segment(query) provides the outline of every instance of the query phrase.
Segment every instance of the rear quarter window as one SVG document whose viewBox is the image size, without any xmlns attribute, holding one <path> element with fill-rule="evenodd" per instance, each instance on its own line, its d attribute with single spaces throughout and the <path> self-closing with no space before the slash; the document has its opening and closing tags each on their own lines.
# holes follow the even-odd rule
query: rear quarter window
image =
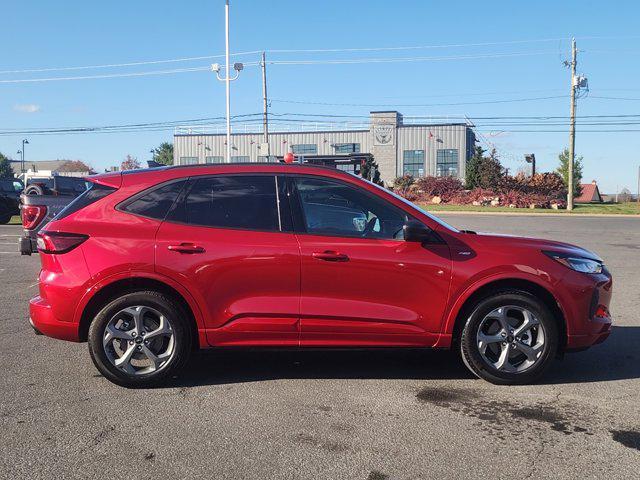
<svg viewBox="0 0 640 480">
<path fill-rule="evenodd" d="M 159 220 L 163 220 L 180 193 L 187 180 L 182 180 L 174 181 L 156 186 L 146 190 L 136 195 L 122 204 L 118 206 L 119 210 L 134 214 Z"/>
<path fill-rule="evenodd" d="M 116 190 L 115 188 L 100 184 L 90 182 L 88 189 L 78 196 L 56 215 L 54 219 L 59 220 L 64 218 L 92 204 L 105 197 Z"/>
</svg>

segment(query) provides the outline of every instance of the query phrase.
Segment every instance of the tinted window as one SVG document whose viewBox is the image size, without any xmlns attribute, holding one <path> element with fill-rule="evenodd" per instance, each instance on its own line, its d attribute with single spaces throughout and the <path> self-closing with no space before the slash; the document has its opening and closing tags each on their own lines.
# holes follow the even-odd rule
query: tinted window
<svg viewBox="0 0 640 480">
<path fill-rule="evenodd" d="M 370 238 L 402 239 L 403 232 L 402 228 L 406 219 L 406 215 L 394 206 L 359 189 L 342 183 L 312 178 L 297 178 L 295 182 L 301 206 L 304 226 L 307 233 L 322 235 L 351 236 Z"/>
<path fill-rule="evenodd" d="M 279 223 L 277 206 L 276 183 L 274 176 L 246 176 L 234 175 L 197 178 L 187 194 L 183 204 L 172 215 L 173 219 L 191 224 L 224 228 L 232 228 L 275 231 L 279 230 Z"/>
<path fill-rule="evenodd" d="M 78 195 L 84 192 L 88 187 L 90 182 L 85 181 L 82 177 L 77 177 L 55 176 L 55 187 L 57 192 L 61 194 L 74 194 Z"/>
<path fill-rule="evenodd" d="M 159 187 L 155 187 L 145 193 L 136 196 L 130 201 L 126 203 L 122 210 L 130 213 L 153 218 L 163 220 L 182 189 L 186 181 L 182 180 L 172 182 Z"/>
<path fill-rule="evenodd" d="M 97 201 L 103 198 L 116 190 L 115 188 L 95 183 L 89 182 L 89 189 L 85 190 L 81 195 L 77 197 L 54 217 L 58 220 L 64 218 Z"/>
</svg>

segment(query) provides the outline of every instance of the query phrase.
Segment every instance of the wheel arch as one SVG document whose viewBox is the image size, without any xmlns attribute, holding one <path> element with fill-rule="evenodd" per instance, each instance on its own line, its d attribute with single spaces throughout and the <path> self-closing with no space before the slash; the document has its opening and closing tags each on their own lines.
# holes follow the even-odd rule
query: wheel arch
<svg viewBox="0 0 640 480">
<path fill-rule="evenodd" d="M 465 321 L 471 313 L 473 308 L 481 298 L 500 292 L 517 290 L 526 292 L 531 294 L 542 301 L 551 311 L 557 324 L 560 335 L 559 342 L 559 346 L 562 350 L 566 345 L 567 333 L 566 316 L 560 304 L 554 295 L 546 288 L 538 283 L 530 280 L 519 278 L 501 278 L 480 285 L 467 294 L 466 298 L 454 314 L 450 317 L 450 321 L 453 320 L 453 328 L 447 330 L 452 332 L 452 345 L 457 345 L 459 341 Z"/>
<path fill-rule="evenodd" d="M 92 320 L 106 303 L 110 300 L 122 295 L 136 291 L 151 290 L 159 292 L 175 300 L 188 315 L 194 341 L 193 344 L 195 348 L 203 347 L 203 340 L 198 333 L 198 321 L 194 309 L 184 296 L 174 287 L 158 279 L 147 277 L 138 277 L 134 276 L 117 279 L 100 287 L 91 297 L 82 310 L 79 322 L 79 341 L 87 341 L 89 327 Z"/>
</svg>

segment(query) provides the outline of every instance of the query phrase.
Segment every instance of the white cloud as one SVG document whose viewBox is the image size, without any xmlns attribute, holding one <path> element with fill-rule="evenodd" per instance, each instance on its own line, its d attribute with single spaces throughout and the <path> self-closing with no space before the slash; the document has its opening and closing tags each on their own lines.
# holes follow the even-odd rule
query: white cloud
<svg viewBox="0 0 640 480">
<path fill-rule="evenodd" d="M 18 104 L 14 105 L 13 110 L 18 112 L 25 113 L 34 113 L 39 111 L 40 109 L 40 105 L 34 104 Z"/>
</svg>

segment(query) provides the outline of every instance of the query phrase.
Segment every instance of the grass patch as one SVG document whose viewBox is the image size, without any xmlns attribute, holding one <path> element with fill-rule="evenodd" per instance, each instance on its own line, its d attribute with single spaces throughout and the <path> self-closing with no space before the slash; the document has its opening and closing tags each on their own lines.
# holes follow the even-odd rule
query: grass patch
<svg viewBox="0 0 640 480">
<path fill-rule="evenodd" d="M 9 222 L 8 225 L 20 225 L 22 224 L 20 216 L 13 216 Z"/>
<path fill-rule="evenodd" d="M 462 205 L 437 204 L 419 203 L 419 205 L 427 211 L 438 212 L 453 212 L 457 211 L 464 212 L 498 212 L 521 213 L 550 213 L 573 214 L 608 214 L 631 215 L 640 215 L 640 205 L 636 202 L 626 202 L 628 203 L 610 204 L 576 204 L 573 211 L 536 208 L 537 209 L 484 206 Z"/>
</svg>

